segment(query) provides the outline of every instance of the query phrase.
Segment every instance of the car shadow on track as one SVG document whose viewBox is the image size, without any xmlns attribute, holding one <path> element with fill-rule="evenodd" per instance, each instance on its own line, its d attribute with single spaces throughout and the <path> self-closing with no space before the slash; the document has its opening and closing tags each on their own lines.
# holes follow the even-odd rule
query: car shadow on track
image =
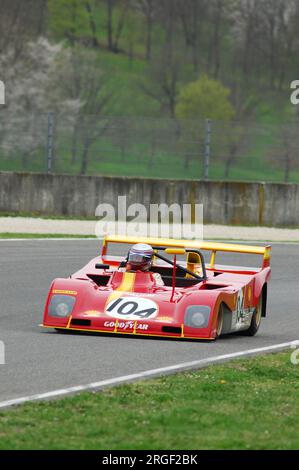
<svg viewBox="0 0 299 470">
<path fill-rule="evenodd" d="M 130 334 L 116 333 L 88 332 L 90 331 L 78 331 L 72 330 L 58 329 L 54 331 L 43 331 L 44 334 L 49 334 L 51 335 L 56 334 L 61 335 L 89 337 L 90 336 L 94 337 L 113 338 L 117 338 L 121 337 L 130 340 L 162 341 L 173 342 L 180 342 L 208 344 L 223 342 L 231 341 L 235 339 L 236 340 L 242 336 L 240 333 L 228 334 L 220 337 L 216 340 L 210 340 L 202 339 L 167 337 L 151 336 Z"/>
</svg>

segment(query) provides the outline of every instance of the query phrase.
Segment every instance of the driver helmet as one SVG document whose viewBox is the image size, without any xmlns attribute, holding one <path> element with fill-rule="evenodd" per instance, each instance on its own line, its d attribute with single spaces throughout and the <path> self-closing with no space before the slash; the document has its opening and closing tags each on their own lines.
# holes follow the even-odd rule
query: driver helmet
<svg viewBox="0 0 299 470">
<path fill-rule="evenodd" d="M 154 250 L 150 245 L 141 243 L 139 243 L 132 246 L 128 253 L 128 263 L 133 271 L 141 270 L 142 271 L 146 271 L 150 269 L 153 261 Z"/>
</svg>

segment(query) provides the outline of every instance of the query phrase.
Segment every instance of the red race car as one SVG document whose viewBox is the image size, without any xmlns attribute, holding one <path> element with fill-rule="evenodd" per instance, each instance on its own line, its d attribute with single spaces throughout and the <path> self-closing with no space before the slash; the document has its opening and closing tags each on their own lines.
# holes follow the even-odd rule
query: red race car
<svg viewBox="0 0 299 470">
<path fill-rule="evenodd" d="M 42 327 L 60 330 L 73 330 L 108 333 L 131 334 L 135 335 L 208 340 L 213 340 L 223 334 L 239 332 L 252 337 L 258 331 L 262 317 L 266 317 L 267 286 L 270 279 L 270 246 L 253 246 L 155 238 L 146 238 L 114 237 L 108 236 L 104 239 L 101 256 L 93 259 L 82 269 L 66 279 L 53 280 L 46 302 Z M 154 258 L 149 271 L 132 271 L 127 268 L 128 258 L 108 254 L 108 248 L 115 243 L 128 244 L 145 243 L 154 249 Z M 216 252 L 239 253 L 261 255 L 263 260 L 261 268 L 255 268 L 215 265 Z M 209 263 L 205 263 L 203 252 L 211 252 Z M 156 283 L 156 275 L 163 281 Z"/>
</svg>

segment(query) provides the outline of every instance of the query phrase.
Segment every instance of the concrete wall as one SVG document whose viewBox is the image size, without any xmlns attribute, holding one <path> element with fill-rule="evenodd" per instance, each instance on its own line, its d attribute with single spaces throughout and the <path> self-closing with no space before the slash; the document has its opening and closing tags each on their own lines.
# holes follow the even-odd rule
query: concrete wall
<svg viewBox="0 0 299 470">
<path fill-rule="evenodd" d="M 0 211 L 19 212 L 33 212 L 49 215 L 82 216 L 94 216 L 96 206 L 101 203 L 108 203 L 117 204 L 117 195 L 127 195 L 127 205 L 138 202 L 147 205 L 151 203 L 200 203 L 204 205 L 204 223 L 229 224 L 237 225 L 246 224 L 278 226 L 299 226 L 299 185 L 291 184 L 197 181 L 144 179 L 140 178 L 88 176 L 51 175 L 41 174 L 0 172 Z"/>
</svg>

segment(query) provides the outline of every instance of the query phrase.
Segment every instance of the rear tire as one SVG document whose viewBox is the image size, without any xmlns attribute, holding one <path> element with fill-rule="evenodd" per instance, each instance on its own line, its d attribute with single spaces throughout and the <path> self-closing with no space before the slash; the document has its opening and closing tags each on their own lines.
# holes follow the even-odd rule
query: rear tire
<svg viewBox="0 0 299 470">
<path fill-rule="evenodd" d="M 262 313 L 263 305 L 263 298 L 262 294 L 261 294 L 256 308 L 253 314 L 250 326 L 248 330 L 243 331 L 244 336 L 254 336 L 257 332 L 260 326 L 261 322 Z"/>
</svg>

